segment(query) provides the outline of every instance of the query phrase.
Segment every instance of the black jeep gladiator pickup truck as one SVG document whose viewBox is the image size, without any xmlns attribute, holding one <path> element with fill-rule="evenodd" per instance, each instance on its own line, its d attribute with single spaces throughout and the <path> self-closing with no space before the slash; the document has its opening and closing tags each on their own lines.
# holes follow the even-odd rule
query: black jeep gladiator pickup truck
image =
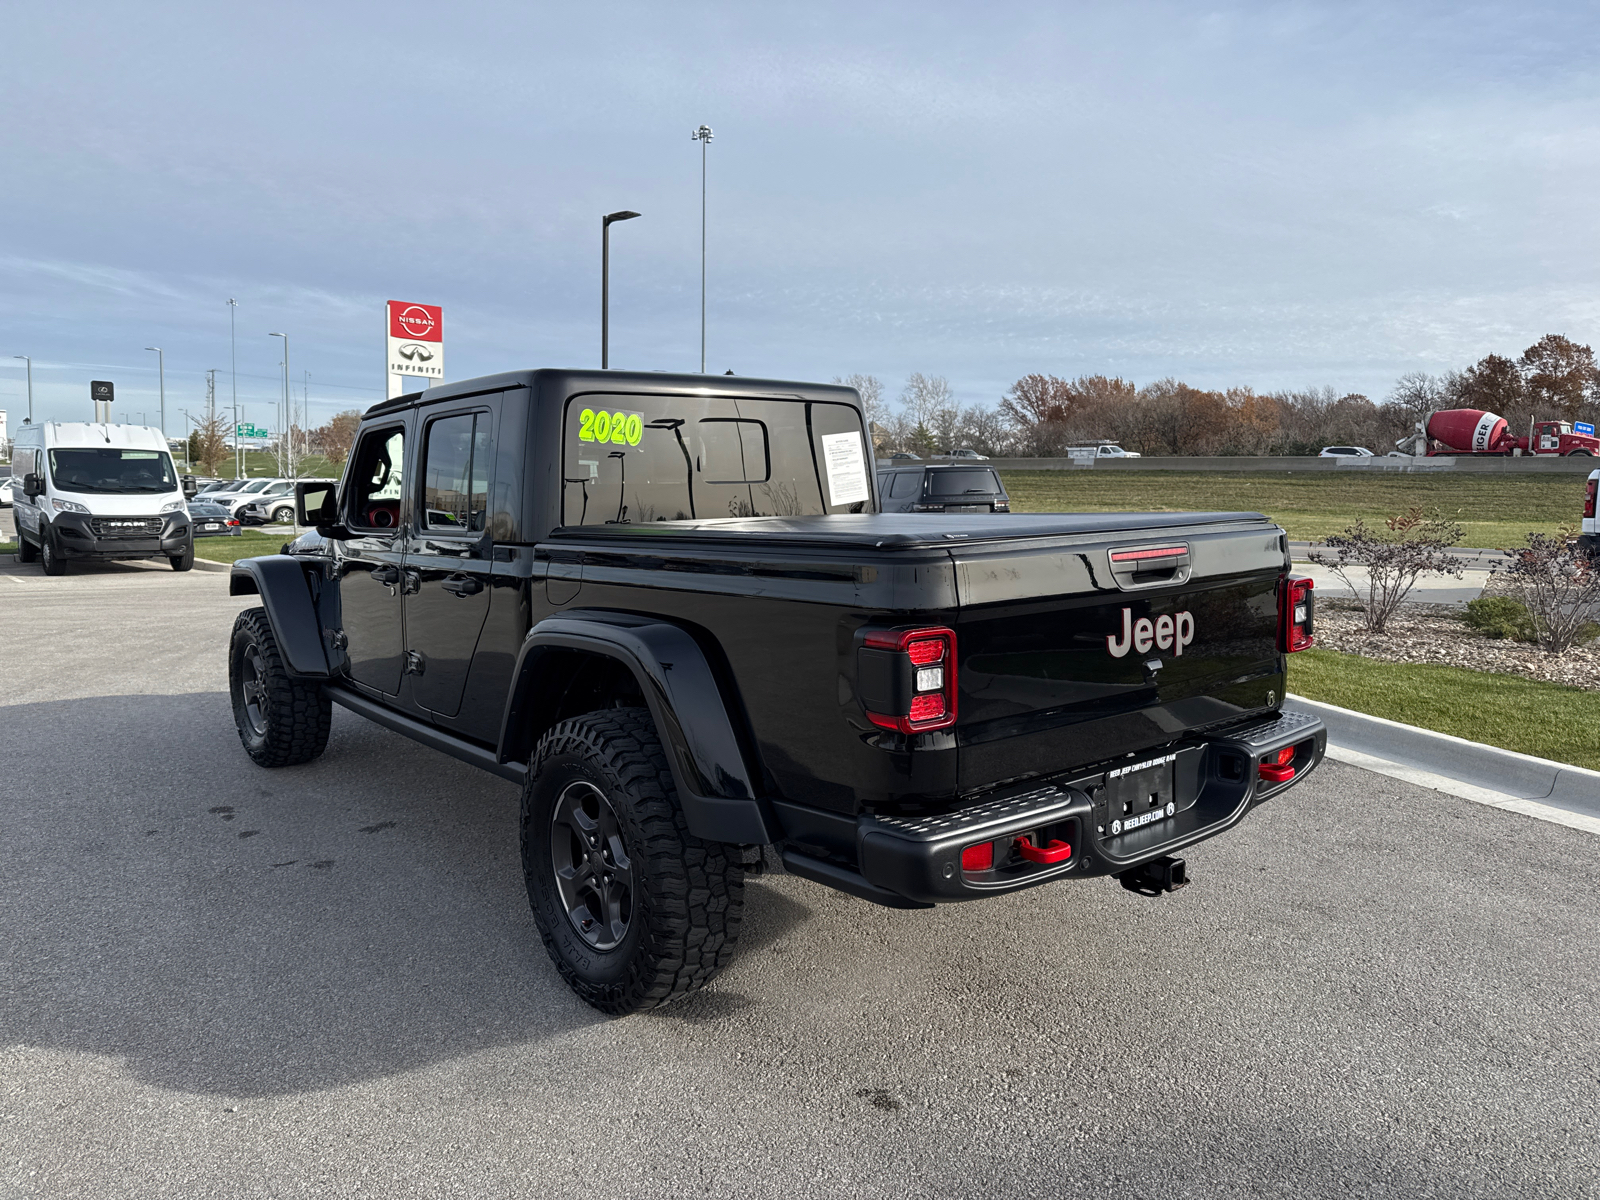
<svg viewBox="0 0 1600 1200">
<path fill-rule="evenodd" d="M 231 700 L 244 749 L 263 767 L 308 762 L 325 748 L 333 702 L 522 786 L 521 849 L 529 900 L 551 957 L 574 991 L 604 1012 L 625 1013 L 671 1000 L 704 984 L 733 953 L 745 881 L 773 852 L 789 872 L 879 904 L 907 908 L 982 898 L 1051 881 L 1110 875 L 1152 895 L 1186 881 L 1177 850 L 1230 829 L 1254 807 L 1299 782 L 1322 760 L 1326 734 L 1315 717 L 1282 713 L 1287 653 L 1312 644 L 1311 583 L 1291 577 L 1285 532 L 1257 513 L 883 515 L 860 400 L 850 388 L 778 381 L 611 371 L 528 370 L 438 387 L 378 404 L 365 414 L 342 481 L 298 486 L 299 518 L 322 534 L 315 547 L 236 563 L 230 591 L 262 598 L 238 618 L 230 645 Z"/>
</svg>

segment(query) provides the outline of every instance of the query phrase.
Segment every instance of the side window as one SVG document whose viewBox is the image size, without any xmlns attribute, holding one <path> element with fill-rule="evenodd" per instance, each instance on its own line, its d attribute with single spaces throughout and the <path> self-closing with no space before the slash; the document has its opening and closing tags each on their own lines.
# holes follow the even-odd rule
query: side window
<svg viewBox="0 0 1600 1200">
<path fill-rule="evenodd" d="M 488 504 L 491 461 L 489 441 L 490 414 L 468 413 L 433 420 L 427 428 L 423 477 L 422 527 L 429 530 L 479 533 L 484 530 Z"/>
<path fill-rule="evenodd" d="M 351 488 L 347 511 L 349 524 L 357 528 L 386 530 L 398 528 L 400 518 L 400 505 L 404 458 L 404 432 L 399 427 L 372 431 L 364 435 L 356 449 L 355 462 L 350 474 Z"/>
<path fill-rule="evenodd" d="M 903 499 L 919 495 L 921 491 L 922 477 L 922 472 L 918 470 L 898 472 L 894 474 L 890 497 L 897 499 Z"/>
</svg>

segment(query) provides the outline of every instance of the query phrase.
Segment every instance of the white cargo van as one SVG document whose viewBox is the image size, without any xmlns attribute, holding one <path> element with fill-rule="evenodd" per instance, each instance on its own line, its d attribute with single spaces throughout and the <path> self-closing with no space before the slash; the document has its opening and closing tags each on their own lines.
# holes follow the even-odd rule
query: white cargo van
<svg viewBox="0 0 1600 1200">
<path fill-rule="evenodd" d="M 162 434 L 151 427 L 63 422 L 26 423 L 15 432 L 11 468 L 20 560 L 40 561 L 46 575 L 62 575 L 69 559 L 167 558 L 175 570 L 189 570 L 193 562 L 193 539 L 185 492 Z"/>
</svg>

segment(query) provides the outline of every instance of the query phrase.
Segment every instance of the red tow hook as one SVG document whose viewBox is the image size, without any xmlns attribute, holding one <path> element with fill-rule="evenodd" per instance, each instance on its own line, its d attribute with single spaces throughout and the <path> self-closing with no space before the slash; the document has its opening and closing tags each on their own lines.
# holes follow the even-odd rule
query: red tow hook
<svg viewBox="0 0 1600 1200">
<path fill-rule="evenodd" d="M 1259 775 L 1263 780 L 1271 782 L 1285 782 L 1293 779 L 1296 772 L 1292 763 L 1295 747 L 1289 746 L 1262 758 L 1259 765 Z"/>
<path fill-rule="evenodd" d="M 1057 840 L 1052 840 L 1049 845 L 1042 848 L 1034 846 L 1026 835 L 1015 840 L 1015 847 L 1020 856 L 1030 862 L 1041 864 L 1054 864 L 1068 860 L 1072 855 L 1072 848 L 1070 844 Z"/>
</svg>

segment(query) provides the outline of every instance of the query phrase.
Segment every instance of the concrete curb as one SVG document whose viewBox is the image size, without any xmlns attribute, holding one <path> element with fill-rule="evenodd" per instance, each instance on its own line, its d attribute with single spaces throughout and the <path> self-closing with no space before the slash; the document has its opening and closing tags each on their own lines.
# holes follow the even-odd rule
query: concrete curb
<svg viewBox="0 0 1600 1200">
<path fill-rule="evenodd" d="M 231 572 L 232 563 L 222 563 L 204 559 L 197 556 L 194 560 L 193 565 L 194 569 L 215 572 Z"/>
<path fill-rule="evenodd" d="M 1329 731 L 1330 756 L 1461 797 L 1600 834 L 1600 772 L 1497 748 L 1290 694 L 1284 707 L 1320 716 Z"/>
</svg>

